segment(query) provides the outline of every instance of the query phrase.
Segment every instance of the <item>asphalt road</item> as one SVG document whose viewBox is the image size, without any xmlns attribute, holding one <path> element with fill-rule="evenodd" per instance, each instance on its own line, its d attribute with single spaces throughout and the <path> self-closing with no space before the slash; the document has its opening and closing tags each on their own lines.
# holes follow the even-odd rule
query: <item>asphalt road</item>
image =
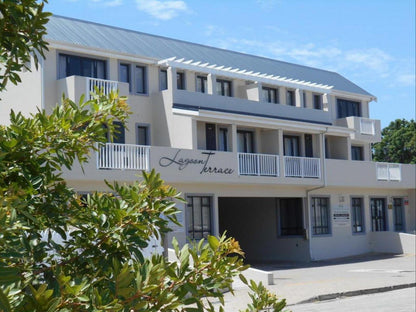
<svg viewBox="0 0 416 312">
<path fill-rule="evenodd" d="M 306 304 L 295 305 L 287 307 L 287 309 L 296 312 L 331 312 L 335 311 L 340 312 L 372 312 L 376 311 L 379 312 L 389 312 L 393 311 L 398 312 L 416 312 L 416 288 L 407 288 L 404 289 L 380 293 L 332 300 Z"/>
</svg>

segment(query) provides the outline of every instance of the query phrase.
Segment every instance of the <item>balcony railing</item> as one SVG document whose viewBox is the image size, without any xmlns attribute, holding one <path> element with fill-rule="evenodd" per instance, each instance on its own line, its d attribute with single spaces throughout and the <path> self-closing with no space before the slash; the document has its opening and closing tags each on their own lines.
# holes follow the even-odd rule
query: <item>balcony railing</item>
<svg viewBox="0 0 416 312">
<path fill-rule="evenodd" d="M 360 133 L 362 134 L 371 135 L 375 135 L 375 120 L 363 118 L 360 118 Z"/>
<path fill-rule="evenodd" d="M 388 163 L 376 163 L 377 180 L 386 181 L 401 181 L 401 166 L 400 164 Z"/>
<path fill-rule="evenodd" d="M 288 156 L 284 156 L 285 174 L 286 177 L 319 178 L 321 177 L 320 162 L 319 158 L 300 157 Z"/>
<path fill-rule="evenodd" d="M 86 92 L 89 96 L 91 99 L 91 92 L 95 92 L 95 89 L 98 88 L 98 89 L 103 91 L 104 95 L 108 95 L 112 91 L 117 91 L 118 87 L 118 82 L 109 80 L 93 78 L 88 77 L 86 80 Z"/>
<path fill-rule="evenodd" d="M 269 176 L 279 176 L 279 156 L 277 155 L 264 154 L 246 153 L 238 153 L 239 171 L 239 175 L 246 175 Z"/>
<path fill-rule="evenodd" d="M 122 144 L 108 143 L 104 146 L 100 147 L 98 152 L 97 159 L 97 169 L 109 169 L 132 170 L 149 170 L 149 158 L 150 146 L 144 146 L 128 144 Z"/>
</svg>

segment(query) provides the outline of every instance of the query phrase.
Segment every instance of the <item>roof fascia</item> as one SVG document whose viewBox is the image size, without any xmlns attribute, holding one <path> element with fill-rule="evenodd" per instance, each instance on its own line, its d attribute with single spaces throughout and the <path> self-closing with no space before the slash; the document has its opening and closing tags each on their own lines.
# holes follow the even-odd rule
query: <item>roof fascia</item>
<svg viewBox="0 0 416 312">
<path fill-rule="evenodd" d="M 331 95 L 336 96 L 342 97 L 351 98 L 355 100 L 358 99 L 362 101 L 366 101 L 369 102 L 373 101 L 377 102 L 377 97 L 370 95 L 366 95 L 354 93 L 338 90 L 332 90 L 332 91 Z"/>
<path fill-rule="evenodd" d="M 198 119 L 206 119 L 210 121 L 214 121 L 219 122 L 220 120 L 234 124 L 236 123 L 240 124 L 249 125 L 253 127 L 263 127 L 271 129 L 282 129 L 312 133 L 320 133 L 335 134 L 341 136 L 349 136 L 350 134 L 355 132 L 355 130 L 347 128 L 329 125 L 319 125 L 311 123 L 295 121 L 289 121 L 263 117 L 242 115 L 230 113 L 225 113 L 212 111 L 202 110 L 195 111 L 177 108 L 173 108 L 173 114 L 184 115 L 194 117 L 198 117 Z"/>
</svg>

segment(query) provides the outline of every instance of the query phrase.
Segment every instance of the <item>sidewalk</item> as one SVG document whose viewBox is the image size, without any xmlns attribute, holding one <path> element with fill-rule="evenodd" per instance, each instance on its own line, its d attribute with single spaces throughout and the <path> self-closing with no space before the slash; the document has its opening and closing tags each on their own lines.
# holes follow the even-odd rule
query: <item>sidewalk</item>
<svg viewBox="0 0 416 312">
<path fill-rule="evenodd" d="M 332 260 L 315 262 L 304 264 L 282 263 L 267 265 L 254 265 L 256 269 L 273 272 L 274 284 L 266 287 L 281 298 L 285 298 L 289 307 L 294 304 L 316 300 L 324 300 L 344 295 L 351 296 L 366 293 L 381 292 L 396 288 L 414 287 L 416 280 L 416 254 L 399 255 L 385 254 L 368 254 L 368 255 Z M 234 285 L 235 291 L 235 297 L 229 293 L 225 293 L 226 312 L 233 312 L 244 308 L 250 299 L 247 293 L 247 287 L 237 280 Z"/>
</svg>

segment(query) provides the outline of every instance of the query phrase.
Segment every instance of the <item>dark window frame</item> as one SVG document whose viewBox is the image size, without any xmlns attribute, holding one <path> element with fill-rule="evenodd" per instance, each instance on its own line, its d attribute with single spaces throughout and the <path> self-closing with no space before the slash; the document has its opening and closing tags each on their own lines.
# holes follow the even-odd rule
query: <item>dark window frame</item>
<svg viewBox="0 0 416 312">
<path fill-rule="evenodd" d="M 355 234 L 361 234 L 365 233 L 365 218 L 364 201 L 362 197 L 351 197 L 351 216 L 352 232 Z"/>
<path fill-rule="evenodd" d="M 237 142 L 238 140 L 238 134 L 242 134 L 244 139 L 244 151 L 241 151 L 241 153 L 255 153 L 254 138 L 254 132 L 249 130 L 237 130 Z M 248 151 L 248 144 L 247 144 L 249 140 L 252 148 L 252 151 Z M 250 139 L 247 137 L 248 135 L 250 138 Z"/>
<path fill-rule="evenodd" d="M 278 236 L 287 237 L 299 237 L 304 235 L 304 226 L 303 203 L 302 198 L 277 198 L 278 202 Z M 286 224 L 281 224 L 286 221 L 287 221 L 290 216 L 295 218 L 295 222 L 290 222 Z M 287 206 L 282 205 L 287 200 Z"/>
<path fill-rule="evenodd" d="M 159 74 L 159 87 L 160 91 L 167 90 L 168 88 L 168 84 L 167 69 L 160 69 Z M 162 75 L 164 75 L 165 84 L 163 84 Z"/>
<path fill-rule="evenodd" d="M 224 127 L 219 127 L 218 132 L 218 150 L 221 151 L 228 151 L 228 128 Z M 224 143 L 224 146 L 221 146 L 221 138 Z"/>
<path fill-rule="evenodd" d="M 150 137 L 151 139 L 150 132 L 150 125 L 148 124 L 137 123 L 136 126 L 136 141 L 138 145 L 142 145 L 149 146 L 151 145 L 151 142 Z M 145 129 L 145 141 L 143 145 L 140 141 L 140 132 L 139 134 L 140 129 Z"/>
<path fill-rule="evenodd" d="M 321 94 L 313 94 L 313 108 L 318 110 L 322 110 L 323 108 L 323 99 Z"/>
<path fill-rule="evenodd" d="M 404 199 L 400 197 L 395 197 L 391 200 L 393 200 L 393 211 L 394 231 L 397 232 L 405 232 L 405 218 L 404 203 Z"/>
<path fill-rule="evenodd" d="M 232 89 L 232 82 L 231 80 L 221 79 L 216 79 L 217 87 L 217 95 L 224 96 L 232 97 L 233 96 Z M 226 94 L 226 92 L 225 85 L 228 84 L 228 94 Z M 220 85 L 220 89 L 218 89 L 218 85 Z"/>
<path fill-rule="evenodd" d="M 352 116 L 361 117 L 362 115 L 362 111 L 361 102 L 338 98 L 337 99 L 337 118 L 344 118 Z"/>
<path fill-rule="evenodd" d="M 141 95 L 147 95 L 147 67 L 143 65 L 134 64 L 134 79 L 135 93 Z M 136 71 L 137 69 L 141 69 L 141 79 L 142 81 L 141 86 L 142 87 L 138 88 L 138 80 L 136 75 Z M 139 90 L 142 89 L 142 91 Z"/>
<path fill-rule="evenodd" d="M 359 146 L 353 145 L 351 147 L 351 160 L 356 161 L 364 161 L 364 151 L 363 146 Z"/>
<path fill-rule="evenodd" d="M 286 104 L 290 106 L 296 106 L 295 93 L 295 91 L 293 90 L 286 90 Z"/>
<path fill-rule="evenodd" d="M 212 235 L 213 227 L 213 197 L 209 195 L 195 195 L 188 194 L 186 197 L 185 213 L 186 215 L 186 234 L 189 240 L 199 240 L 203 238 L 207 238 L 208 235 Z M 200 229 L 196 229 L 195 214 L 195 199 L 199 199 L 201 204 L 199 214 L 200 212 Z M 204 228 L 204 216 L 203 209 L 207 207 L 209 212 L 209 216 L 208 229 Z M 192 220 L 192 225 L 188 220 L 189 216 Z M 204 204 L 204 202 L 208 202 L 208 204 Z"/>
<path fill-rule="evenodd" d="M 178 72 L 176 73 L 177 89 L 180 90 L 186 90 L 186 89 L 185 72 Z"/>
<path fill-rule="evenodd" d="M 386 210 L 386 206 L 387 202 L 386 198 L 382 197 L 371 197 L 370 200 L 370 206 L 371 222 L 372 226 L 371 228 L 372 232 L 377 232 L 388 231 L 388 219 L 387 221 L 388 214 Z M 381 202 L 383 203 L 382 207 L 382 211 L 381 216 L 376 206 L 376 202 Z"/>
<path fill-rule="evenodd" d="M 269 103 L 277 104 L 279 103 L 278 96 L 279 98 L 279 93 L 277 88 L 276 88 L 264 86 L 262 88 L 263 93 L 263 97 L 265 101 Z M 266 95 L 265 99 L 264 96 L 264 95 Z M 273 99 L 274 97 L 274 101 Z"/>
<path fill-rule="evenodd" d="M 196 83 L 195 88 L 196 86 L 196 92 L 205 93 L 207 93 L 208 89 L 207 82 L 207 76 L 200 75 L 196 75 Z M 200 89 L 198 89 L 198 80 L 200 84 Z"/>
<path fill-rule="evenodd" d="M 312 229 L 312 235 L 316 236 L 325 235 L 330 235 L 332 230 L 331 225 L 331 217 L 330 198 L 325 196 L 312 196 L 311 199 L 311 211 L 312 223 L 311 221 Z M 319 209 L 319 214 L 318 212 Z"/>
<path fill-rule="evenodd" d="M 76 55 L 72 54 L 60 53 L 59 52 L 58 57 L 59 62 L 65 61 L 65 73 L 61 72 L 61 64 L 59 64 L 58 69 L 58 78 L 65 78 L 71 76 L 80 76 L 101 79 L 107 79 L 107 60 L 103 59 L 86 56 Z M 85 72 L 86 67 L 81 65 L 85 62 L 93 62 L 93 72 L 91 75 L 87 75 Z M 79 66 L 78 70 L 74 70 L 71 66 L 71 59 L 74 61 L 79 61 Z M 98 68 L 98 63 L 102 64 L 103 73 L 102 77 L 99 77 Z"/>
</svg>

